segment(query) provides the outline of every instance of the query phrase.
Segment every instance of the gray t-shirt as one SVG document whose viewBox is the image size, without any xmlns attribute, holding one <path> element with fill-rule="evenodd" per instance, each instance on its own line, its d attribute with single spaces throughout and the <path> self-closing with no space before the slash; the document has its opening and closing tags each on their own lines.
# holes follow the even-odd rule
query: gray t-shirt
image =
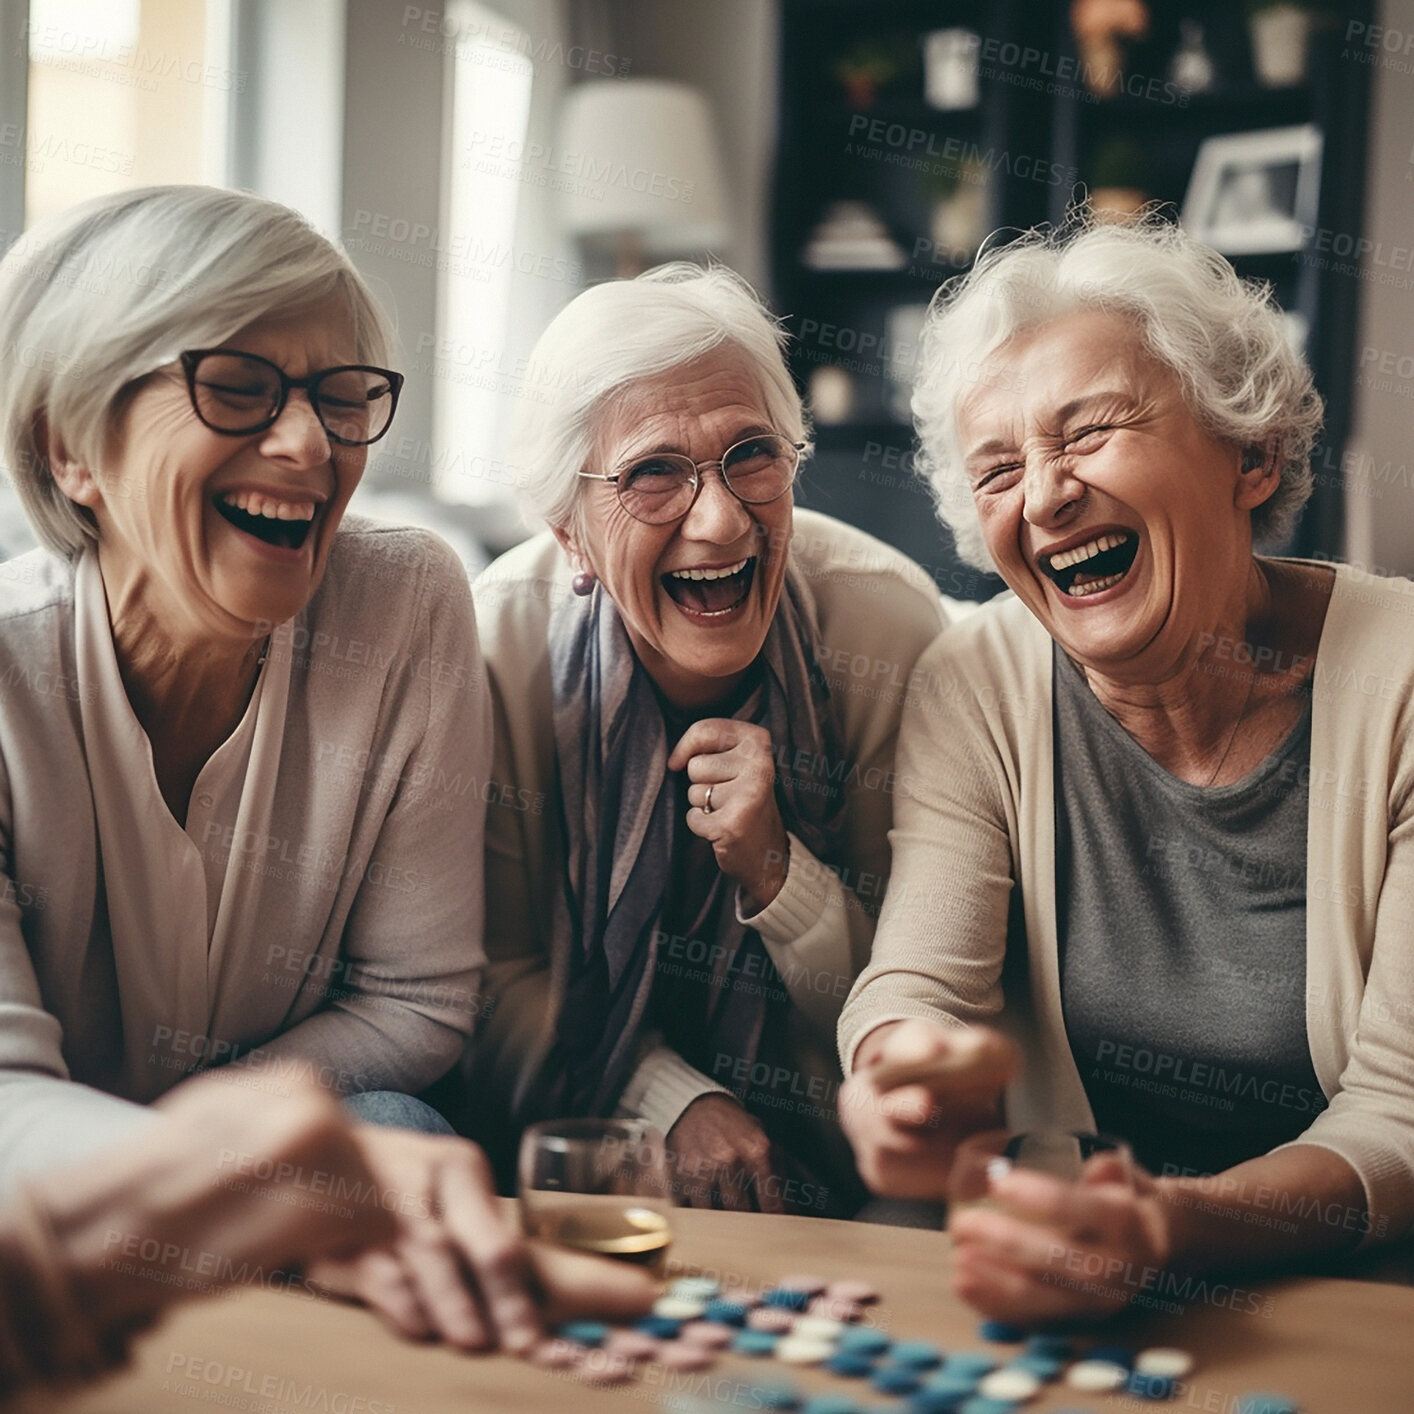
<svg viewBox="0 0 1414 1414">
<path fill-rule="evenodd" d="M 1279 748 L 1241 781 L 1212 789 L 1190 785 L 1167 772 L 1101 707 L 1078 667 L 1057 648 L 1053 655 L 1058 929 L 1062 974 L 1062 999 L 1068 1037 L 1100 1131 L 1128 1138 L 1139 1161 L 1153 1173 L 1218 1172 L 1297 1137 L 1327 1104 L 1312 1066 L 1306 1032 L 1306 858 L 1311 705 Z"/>
</svg>

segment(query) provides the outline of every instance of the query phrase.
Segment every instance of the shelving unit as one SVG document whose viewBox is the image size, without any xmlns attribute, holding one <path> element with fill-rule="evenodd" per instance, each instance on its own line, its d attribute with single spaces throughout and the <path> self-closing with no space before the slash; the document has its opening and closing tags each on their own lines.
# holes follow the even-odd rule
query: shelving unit
<svg viewBox="0 0 1414 1414">
<path fill-rule="evenodd" d="M 801 484 L 800 502 L 836 514 L 898 546 L 928 568 L 946 594 L 985 598 L 1001 584 L 960 564 L 935 521 L 926 489 L 909 473 L 913 437 L 905 406 L 912 342 L 899 310 L 924 306 L 943 281 L 968 269 L 971 251 L 952 252 L 937 238 L 939 208 L 951 193 L 972 187 L 978 233 L 1062 219 L 1081 182 L 1091 186 L 1118 138 L 1140 156 L 1146 196 L 1180 207 L 1200 145 L 1209 136 L 1314 123 L 1324 142 L 1317 228 L 1359 237 L 1369 73 L 1339 60 L 1332 30 L 1312 45 L 1307 79 L 1287 88 L 1264 87 L 1254 75 L 1244 6 L 1221 0 L 1151 0 L 1150 34 L 1125 52 L 1125 91 L 1102 99 L 1086 90 L 1068 19 L 1069 6 L 971 0 L 782 0 L 780 133 L 772 243 L 774 296 L 794 336 L 793 371 L 804 391 L 848 400 L 817 422 L 817 454 Z M 1309 326 L 1307 353 L 1328 408 L 1326 442 L 1318 451 L 1317 490 L 1289 549 L 1294 553 L 1335 556 L 1340 546 L 1342 497 L 1339 470 L 1350 419 L 1358 281 L 1304 252 L 1232 257 L 1241 275 L 1269 280 L 1284 309 L 1299 311 Z M 834 202 L 860 202 L 877 217 L 903 257 L 898 269 L 811 269 L 801 256 Z M 981 37 L 977 104 L 943 111 L 924 101 L 923 37 L 947 27 L 969 29 Z M 1170 67 L 1184 19 L 1198 23 L 1216 71 L 1211 89 L 1186 95 L 1172 85 Z M 1341 5 L 1338 24 L 1372 17 L 1370 0 Z M 848 390 L 819 384 L 815 374 L 829 366 L 848 375 Z"/>
</svg>

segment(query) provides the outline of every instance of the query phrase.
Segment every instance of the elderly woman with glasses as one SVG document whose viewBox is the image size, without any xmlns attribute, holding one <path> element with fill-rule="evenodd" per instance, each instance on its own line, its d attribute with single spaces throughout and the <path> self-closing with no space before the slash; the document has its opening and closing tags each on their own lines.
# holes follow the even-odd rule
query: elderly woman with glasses
<svg viewBox="0 0 1414 1414">
<path fill-rule="evenodd" d="M 956 1288 L 992 1315 L 1034 1321 L 1103 1311 L 1188 1288 L 1211 1268 L 1280 1263 L 1397 1238 L 1414 1228 L 1414 584 L 1374 580 L 1347 567 L 1253 552 L 1285 540 L 1308 493 L 1321 404 L 1265 288 L 1243 284 L 1223 258 L 1167 223 L 1145 221 L 1034 234 L 990 253 L 934 303 L 914 399 L 925 459 L 944 515 L 976 562 L 994 564 L 1014 593 L 943 634 L 924 664 L 954 709 L 946 723 L 910 706 L 900 735 L 900 771 L 915 785 L 896 812 L 894 874 L 871 963 L 845 1007 L 839 1036 L 850 1083 L 841 1105 L 866 1178 L 894 1196 L 944 1198 L 955 1146 L 968 1131 L 996 1126 L 1110 1132 L 1128 1139 L 1148 1175 L 1099 1154 L 1070 1186 L 1041 1173 L 1003 1173 L 986 1203 L 953 1215 Z"/>
<path fill-rule="evenodd" d="M 292 211 L 245 194 L 166 186 L 97 199 L 30 232 L 0 264 L 0 416 L 5 462 L 43 547 L 0 568 L 0 884 L 0 1188 L 155 1122 L 145 1107 L 194 1072 L 215 1068 L 232 1083 L 276 1092 L 309 1080 L 346 1097 L 355 1116 L 442 1134 L 360 1127 L 361 1147 L 383 1190 L 399 1194 L 396 1240 L 328 1281 L 367 1296 L 399 1329 L 473 1345 L 535 1337 L 522 1250 L 495 1218 L 484 1157 L 411 1095 L 436 1081 L 460 1056 L 476 1012 L 482 950 L 482 788 L 490 758 L 490 715 L 464 567 L 435 536 L 345 518 L 368 452 L 392 421 L 402 377 L 386 368 L 388 324 L 348 260 Z"/>
<path fill-rule="evenodd" d="M 887 863 L 895 729 L 914 660 L 942 626 L 940 598 L 918 567 L 872 539 L 823 516 L 793 511 L 792 486 L 808 440 L 804 413 L 782 357 L 782 333 L 747 286 L 727 271 L 679 265 L 585 291 L 548 326 L 529 363 L 519 456 L 530 500 L 552 529 L 492 564 L 473 587 L 491 678 L 498 741 L 488 813 L 488 978 L 492 1009 L 472 1059 L 486 1069 L 471 1097 L 504 1096 L 518 1121 L 558 1113 L 634 1115 L 666 1133 L 687 1198 L 699 1204 L 831 1212 L 850 1206 L 848 1153 L 835 1124 L 834 1024 L 851 981 L 867 958 Z"/>
</svg>

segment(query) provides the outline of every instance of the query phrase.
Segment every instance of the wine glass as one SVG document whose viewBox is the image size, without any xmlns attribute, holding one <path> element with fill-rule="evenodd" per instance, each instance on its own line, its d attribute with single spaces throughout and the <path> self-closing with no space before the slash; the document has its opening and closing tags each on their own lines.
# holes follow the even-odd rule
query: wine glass
<svg viewBox="0 0 1414 1414">
<path fill-rule="evenodd" d="M 656 1129 L 640 1121 L 625 1119 L 560 1119 L 533 1125 L 524 1130 L 519 1152 L 519 1192 L 522 1227 L 527 1234 L 576 1249 L 632 1262 L 663 1276 L 672 1235 L 669 1213 L 672 1206 L 664 1138 Z"/>
<path fill-rule="evenodd" d="M 1111 1136 L 1080 1131 L 1040 1130 L 1017 1132 L 1000 1129 L 973 1134 L 958 1146 L 949 1178 L 948 1192 L 950 1208 L 955 1212 L 968 1207 L 999 1207 L 991 1195 L 992 1183 L 1015 1168 L 1045 1173 L 1069 1183 L 1079 1182 L 1089 1161 L 1099 1155 L 1117 1156 L 1123 1167 L 1123 1177 L 1116 1180 L 1134 1186 L 1134 1160 L 1127 1143 Z"/>
</svg>

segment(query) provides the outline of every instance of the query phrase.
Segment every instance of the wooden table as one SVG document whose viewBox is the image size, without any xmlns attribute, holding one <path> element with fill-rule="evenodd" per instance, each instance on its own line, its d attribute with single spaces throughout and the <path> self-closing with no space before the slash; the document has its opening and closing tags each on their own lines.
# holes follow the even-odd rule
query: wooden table
<svg viewBox="0 0 1414 1414">
<path fill-rule="evenodd" d="M 657 1368 L 617 1389 L 596 1389 L 507 1357 L 470 1357 L 399 1341 L 363 1310 L 302 1295 L 248 1290 L 181 1309 L 141 1343 L 134 1369 L 69 1398 L 31 1397 L 21 1407 L 38 1414 L 198 1414 L 203 1409 L 262 1414 L 498 1414 L 502 1411 L 555 1410 L 575 1414 L 657 1408 L 668 1393 L 730 1399 L 740 1389 L 736 1409 L 751 1409 L 746 1390 L 758 1382 L 792 1380 L 808 1390 L 855 1394 L 868 1408 L 902 1408 L 865 1383 L 729 1355 L 705 1375 L 668 1374 Z M 1102 1338 L 1134 1345 L 1175 1344 L 1193 1351 L 1199 1363 L 1175 1401 L 1164 1406 L 1052 1387 L 1027 1409 L 1156 1410 L 1234 1412 L 1238 1396 L 1259 1389 L 1296 1397 L 1304 1414 L 1409 1414 L 1414 1408 L 1414 1289 L 1375 1283 L 1307 1278 L 1190 1290 L 1182 1315 L 1150 1312 L 1110 1326 Z M 947 1292 L 948 1240 L 939 1233 L 855 1223 L 683 1210 L 678 1215 L 670 1275 L 706 1273 L 763 1285 L 792 1272 L 865 1277 L 885 1294 L 873 1320 L 894 1337 L 931 1339 L 947 1349 L 979 1349 L 976 1316 Z"/>
</svg>

